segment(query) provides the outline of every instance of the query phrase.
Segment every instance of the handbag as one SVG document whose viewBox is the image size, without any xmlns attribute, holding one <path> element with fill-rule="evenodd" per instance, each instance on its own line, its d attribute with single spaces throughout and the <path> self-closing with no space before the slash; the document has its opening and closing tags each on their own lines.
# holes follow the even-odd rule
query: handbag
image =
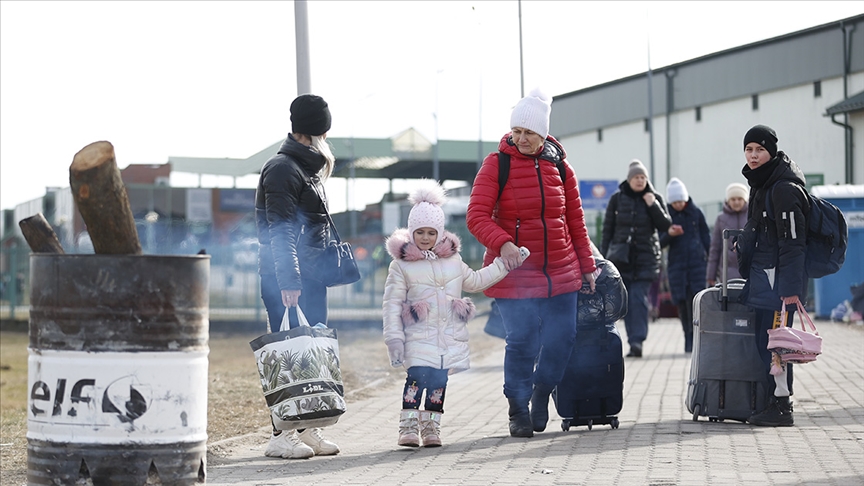
<svg viewBox="0 0 864 486">
<path fill-rule="evenodd" d="M 782 326 L 768 330 L 769 338 L 767 348 L 778 356 L 782 363 L 806 363 L 815 361 L 822 352 L 822 341 L 811 318 L 799 301 L 797 307 L 801 330 L 791 327 Z M 784 305 L 781 314 L 781 322 L 786 322 L 786 310 Z M 810 333 L 805 326 L 805 322 L 809 325 Z"/>
<path fill-rule="evenodd" d="M 620 264 L 624 265 L 629 264 L 630 244 L 627 242 L 611 242 L 606 255 L 604 255 L 606 259 L 616 264 Z"/>
<path fill-rule="evenodd" d="M 329 287 L 352 284 L 358 281 L 361 277 L 350 243 L 342 241 L 328 212 L 327 217 L 334 237 L 320 256 L 316 266 L 316 274 L 312 276 Z"/>
<path fill-rule="evenodd" d="M 311 277 L 321 282 L 328 287 L 352 284 L 358 281 L 361 277 L 350 243 L 342 241 L 331 217 L 325 206 L 325 213 L 334 239 L 330 240 L 324 250 L 319 254 L 314 263 L 315 270 Z M 307 179 L 307 182 L 320 199 L 324 201 L 315 184 Z"/>
<path fill-rule="evenodd" d="M 263 335 L 250 342 L 256 360 L 264 396 L 275 426 L 279 430 L 288 430 L 328 426 L 336 423 L 346 409 L 342 378 L 339 362 L 339 352 L 336 330 L 318 325 L 311 327 L 298 305 L 297 313 L 300 326 L 290 330 L 287 308 L 279 331 Z"/>
</svg>

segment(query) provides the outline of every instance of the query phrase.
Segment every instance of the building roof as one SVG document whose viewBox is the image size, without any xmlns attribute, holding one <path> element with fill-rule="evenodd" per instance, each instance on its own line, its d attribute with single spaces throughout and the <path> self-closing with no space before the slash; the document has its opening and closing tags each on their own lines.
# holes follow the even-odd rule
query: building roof
<svg viewBox="0 0 864 486">
<path fill-rule="evenodd" d="M 359 178 L 406 179 L 433 177 L 434 145 L 412 127 L 390 138 L 380 139 L 327 137 L 337 158 L 333 175 L 337 177 L 350 177 L 351 173 L 351 161 L 354 161 L 353 176 Z M 452 180 L 473 181 L 482 158 L 496 149 L 499 142 L 440 140 L 438 146 L 439 172 L 442 180 Z M 172 170 L 197 174 L 224 175 L 238 177 L 259 172 L 265 162 L 278 151 L 284 140 L 280 140 L 245 159 L 182 157 L 169 157 L 168 162 L 172 164 Z"/>
<path fill-rule="evenodd" d="M 830 116 L 835 114 L 852 112 L 862 110 L 864 110 L 864 91 L 861 92 L 846 99 L 826 109 L 826 116 Z"/>
<path fill-rule="evenodd" d="M 172 167 L 172 171 L 200 174 L 234 176 L 242 176 L 251 173 L 243 162 L 247 159 L 225 158 L 185 157 L 169 157 L 168 162 Z"/>
<path fill-rule="evenodd" d="M 550 130 L 558 139 L 647 118 L 650 110 L 653 117 L 789 87 L 844 76 L 844 29 L 860 32 L 864 26 L 864 15 L 859 15 L 729 49 L 553 97 Z M 853 54 L 864 51 L 864 35 L 852 35 L 846 52 L 852 52 L 847 70 L 852 74 L 864 71 L 864 56 Z"/>
</svg>

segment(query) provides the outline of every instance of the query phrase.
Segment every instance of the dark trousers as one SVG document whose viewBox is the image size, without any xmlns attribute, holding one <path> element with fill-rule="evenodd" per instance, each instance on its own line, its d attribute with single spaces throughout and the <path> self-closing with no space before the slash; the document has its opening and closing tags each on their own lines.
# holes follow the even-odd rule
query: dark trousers
<svg viewBox="0 0 864 486">
<path fill-rule="evenodd" d="M 554 387 L 561 381 L 576 339 L 578 291 L 549 298 L 521 299 L 496 299 L 506 332 L 506 340 L 504 366 L 504 395 L 508 398 L 523 400 L 530 399 L 535 383 Z"/>
<path fill-rule="evenodd" d="M 649 312 L 648 291 L 652 283 L 651 281 L 643 280 L 623 280 L 628 293 L 628 312 L 624 319 L 628 342 L 631 346 L 635 345 L 641 348 L 643 341 L 647 338 L 648 330 L 648 316 Z"/>
<path fill-rule="evenodd" d="M 682 326 L 685 335 L 693 333 L 693 301 L 696 293 L 691 291 L 690 287 L 688 285 L 685 299 L 678 302 L 677 305 L 679 316 Z"/>
<path fill-rule="evenodd" d="M 768 339 L 767 330 L 772 329 L 775 317 L 775 311 L 779 319 L 780 311 L 776 311 L 756 308 L 755 313 L 756 327 L 755 342 L 759 354 L 762 359 L 765 378 L 763 384 L 765 390 L 768 396 L 774 396 L 775 385 L 775 379 L 770 373 L 772 353 L 767 349 Z M 791 363 L 787 363 L 787 385 L 791 395 L 793 392 L 793 368 Z M 787 318 L 786 325 L 789 326 L 794 323 L 793 319 L 796 308 L 794 306 L 787 309 Z"/>
<path fill-rule="evenodd" d="M 327 287 L 321 283 L 310 279 L 301 279 L 301 293 L 299 304 L 311 327 L 320 322 L 326 324 L 328 316 L 327 305 Z M 282 302 L 282 297 L 275 274 L 261 275 L 261 296 L 268 315 L 269 326 L 271 332 L 278 332 L 286 309 Z M 296 311 L 293 307 L 289 313 L 290 328 L 299 327 Z"/>
<path fill-rule="evenodd" d="M 402 409 L 419 409 L 425 390 L 425 410 L 443 413 L 443 406 L 448 378 L 448 370 L 422 366 L 414 366 L 409 368 L 403 393 Z"/>
</svg>

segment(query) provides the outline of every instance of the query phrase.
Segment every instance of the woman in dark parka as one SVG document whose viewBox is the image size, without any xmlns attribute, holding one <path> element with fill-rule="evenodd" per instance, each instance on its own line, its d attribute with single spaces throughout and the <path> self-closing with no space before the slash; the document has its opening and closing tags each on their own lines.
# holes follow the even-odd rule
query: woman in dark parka
<svg viewBox="0 0 864 486">
<path fill-rule="evenodd" d="M 657 231 L 666 232 L 672 224 L 661 195 L 657 194 L 648 179 L 645 166 L 638 160 L 634 159 L 629 166 L 627 179 L 619 185 L 619 190 L 612 195 L 607 207 L 603 225 L 601 253 L 618 268 L 628 292 L 628 313 L 624 318 L 630 350 L 627 357 L 641 357 L 643 343 L 648 333 L 648 291 L 651 284 L 659 275 L 661 251 Z"/>
<path fill-rule="evenodd" d="M 668 209 L 673 223 L 667 231 L 660 236 L 661 248 L 668 248 L 668 279 L 673 302 L 677 305 L 685 340 L 685 352 L 691 352 L 693 340 L 693 299 L 698 292 L 705 288 L 705 276 L 707 264 L 707 257 L 710 250 L 710 234 L 704 215 L 700 209 L 694 205 L 683 182 L 673 176 L 667 186 Z"/>
</svg>

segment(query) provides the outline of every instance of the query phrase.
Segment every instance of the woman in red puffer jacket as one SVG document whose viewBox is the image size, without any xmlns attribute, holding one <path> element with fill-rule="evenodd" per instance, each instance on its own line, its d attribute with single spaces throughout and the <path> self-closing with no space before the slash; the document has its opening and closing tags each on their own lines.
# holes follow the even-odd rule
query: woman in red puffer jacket
<svg viewBox="0 0 864 486">
<path fill-rule="evenodd" d="M 500 256 L 510 272 L 503 280 L 487 290 L 485 295 L 496 298 L 506 332 L 504 375 L 504 393 L 510 404 L 510 435 L 518 437 L 532 437 L 534 431 L 544 431 L 548 417 L 548 397 L 563 375 L 576 337 L 577 298 L 583 282 L 587 282 L 589 292 L 593 292 L 595 266 L 574 171 L 566 160 L 566 154 L 560 143 L 548 134 L 551 100 L 536 89 L 517 104 L 511 115 L 512 132 L 502 138 L 498 149 L 510 162 L 506 182 L 499 192 L 499 153 L 493 153 L 486 157 L 475 179 L 467 212 L 467 228 L 486 248 L 484 267 Z M 518 268 L 520 245 L 531 250 L 528 259 Z"/>
</svg>

